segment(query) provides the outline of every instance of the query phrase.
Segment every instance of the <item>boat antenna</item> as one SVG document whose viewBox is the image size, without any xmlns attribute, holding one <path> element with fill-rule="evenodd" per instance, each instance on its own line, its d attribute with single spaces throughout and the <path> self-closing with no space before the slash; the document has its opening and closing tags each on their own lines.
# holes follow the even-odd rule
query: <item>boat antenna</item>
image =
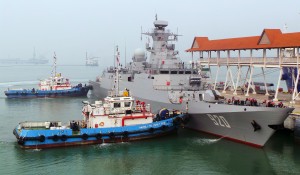
<svg viewBox="0 0 300 175">
<path fill-rule="evenodd" d="M 157 14 L 156 12 L 155 19 L 156 21 L 157 19 Z"/>
<path fill-rule="evenodd" d="M 142 25 L 141 28 L 141 38 L 140 38 L 142 42 L 142 35 L 143 31 L 142 30 Z"/>
<path fill-rule="evenodd" d="M 125 63 L 124 67 L 126 68 L 127 63 L 126 62 L 126 40 L 125 43 Z"/>
</svg>

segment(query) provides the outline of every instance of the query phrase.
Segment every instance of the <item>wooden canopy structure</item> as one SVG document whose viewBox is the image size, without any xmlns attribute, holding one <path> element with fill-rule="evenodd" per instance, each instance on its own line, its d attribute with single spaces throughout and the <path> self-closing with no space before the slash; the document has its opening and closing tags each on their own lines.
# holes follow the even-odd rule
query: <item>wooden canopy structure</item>
<svg viewBox="0 0 300 175">
<path fill-rule="evenodd" d="M 264 68 L 279 68 L 280 70 L 274 101 L 278 100 L 277 98 L 280 82 L 282 75 L 282 68 L 287 67 L 297 68 L 297 78 L 293 77 L 295 86 L 293 92 L 293 100 L 299 96 L 297 89 L 298 82 L 300 71 L 299 73 L 300 58 L 299 60 L 300 37 L 300 32 L 292 33 L 282 33 L 280 29 L 264 29 L 260 36 L 254 36 L 234 38 L 219 39 L 211 40 L 207 37 L 195 37 L 192 44 L 191 48 L 186 50 L 188 52 L 195 53 L 199 53 L 199 58 L 198 63 L 202 66 L 218 66 L 214 88 L 216 85 L 220 66 L 227 66 L 226 82 L 224 88 L 224 93 L 230 82 L 233 86 L 235 95 L 241 74 L 241 66 L 249 66 L 250 76 L 247 81 L 250 86 L 247 87 L 246 97 L 249 96 L 249 90 L 251 87 L 256 94 L 252 79 L 253 72 L 253 68 L 257 67 L 261 68 L 265 77 Z M 237 66 L 238 70 L 238 74 L 235 81 L 232 75 L 231 68 L 233 66 Z M 256 51 L 262 51 L 262 55 L 258 57 L 254 57 L 252 53 Z M 274 49 L 277 53 L 276 56 L 267 56 L 267 52 L 274 52 Z M 233 52 L 238 55 L 235 57 L 230 56 Z M 267 86 L 265 86 L 266 90 L 266 95 L 270 95 L 268 93 Z M 220 57 L 224 51 L 226 56 Z M 243 54 L 248 53 L 248 55 L 241 56 L 241 51 Z M 207 57 L 204 59 L 204 53 L 207 53 Z"/>
<path fill-rule="evenodd" d="M 282 33 L 280 29 L 264 29 L 260 36 L 255 36 L 235 38 L 222 39 L 216 40 L 209 40 L 208 37 L 195 37 L 191 48 L 186 51 L 190 52 L 201 51 L 206 51 L 235 50 L 258 49 L 264 49 L 287 48 L 291 48 L 300 47 L 300 32 L 294 33 Z"/>
</svg>

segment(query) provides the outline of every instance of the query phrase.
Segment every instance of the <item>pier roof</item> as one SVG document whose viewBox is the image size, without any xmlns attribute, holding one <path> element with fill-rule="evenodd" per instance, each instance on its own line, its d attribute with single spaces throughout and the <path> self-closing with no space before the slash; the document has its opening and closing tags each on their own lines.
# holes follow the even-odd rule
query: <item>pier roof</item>
<svg viewBox="0 0 300 175">
<path fill-rule="evenodd" d="M 213 40 L 209 40 L 208 37 L 195 37 L 193 41 L 192 47 L 185 51 L 189 52 L 200 51 L 213 51 L 234 50 L 257 49 L 264 49 L 287 48 L 293 48 L 300 47 L 300 32 L 292 33 L 282 33 L 280 29 L 264 29 L 260 36 L 253 36 L 236 38 L 232 38 Z"/>
</svg>

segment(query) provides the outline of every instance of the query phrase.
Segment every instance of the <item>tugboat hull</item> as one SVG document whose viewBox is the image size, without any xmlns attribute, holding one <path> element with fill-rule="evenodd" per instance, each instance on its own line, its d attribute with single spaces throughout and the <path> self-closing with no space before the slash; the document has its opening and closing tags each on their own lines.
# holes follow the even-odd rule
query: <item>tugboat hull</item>
<svg viewBox="0 0 300 175">
<path fill-rule="evenodd" d="M 66 97 L 71 97 L 86 96 L 88 92 L 91 88 L 91 86 L 86 86 L 84 87 L 73 87 L 72 89 L 62 90 L 29 90 L 23 89 L 25 90 L 11 90 L 5 91 L 5 96 L 6 94 L 7 98 L 42 98 L 47 97 L 51 98 Z"/>
<path fill-rule="evenodd" d="M 181 114 L 176 117 L 154 122 L 153 123 L 136 125 L 132 126 L 117 127 L 101 128 L 83 128 L 78 131 L 74 131 L 70 128 L 64 129 L 30 129 L 26 128 L 22 129 L 19 124 L 14 130 L 13 133 L 16 137 L 19 145 L 23 148 L 36 149 L 48 148 L 63 147 L 85 145 L 96 144 L 109 143 L 128 142 L 141 140 L 159 137 L 174 133 L 176 132 L 181 122 L 186 119 L 186 114 Z"/>
</svg>

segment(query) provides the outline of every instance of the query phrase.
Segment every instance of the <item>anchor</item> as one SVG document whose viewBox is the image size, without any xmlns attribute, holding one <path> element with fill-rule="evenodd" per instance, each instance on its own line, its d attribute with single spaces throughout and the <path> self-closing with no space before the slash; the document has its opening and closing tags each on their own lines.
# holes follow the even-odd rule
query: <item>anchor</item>
<svg viewBox="0 0 300 175">
<path fill-rule="evenodd" d="M 256 123 L 254 119 L 251 123 L 254 129 L 254 133 L 255 132 L 261 129 L 261 127 L 257 122 Z"/>
</svg>

